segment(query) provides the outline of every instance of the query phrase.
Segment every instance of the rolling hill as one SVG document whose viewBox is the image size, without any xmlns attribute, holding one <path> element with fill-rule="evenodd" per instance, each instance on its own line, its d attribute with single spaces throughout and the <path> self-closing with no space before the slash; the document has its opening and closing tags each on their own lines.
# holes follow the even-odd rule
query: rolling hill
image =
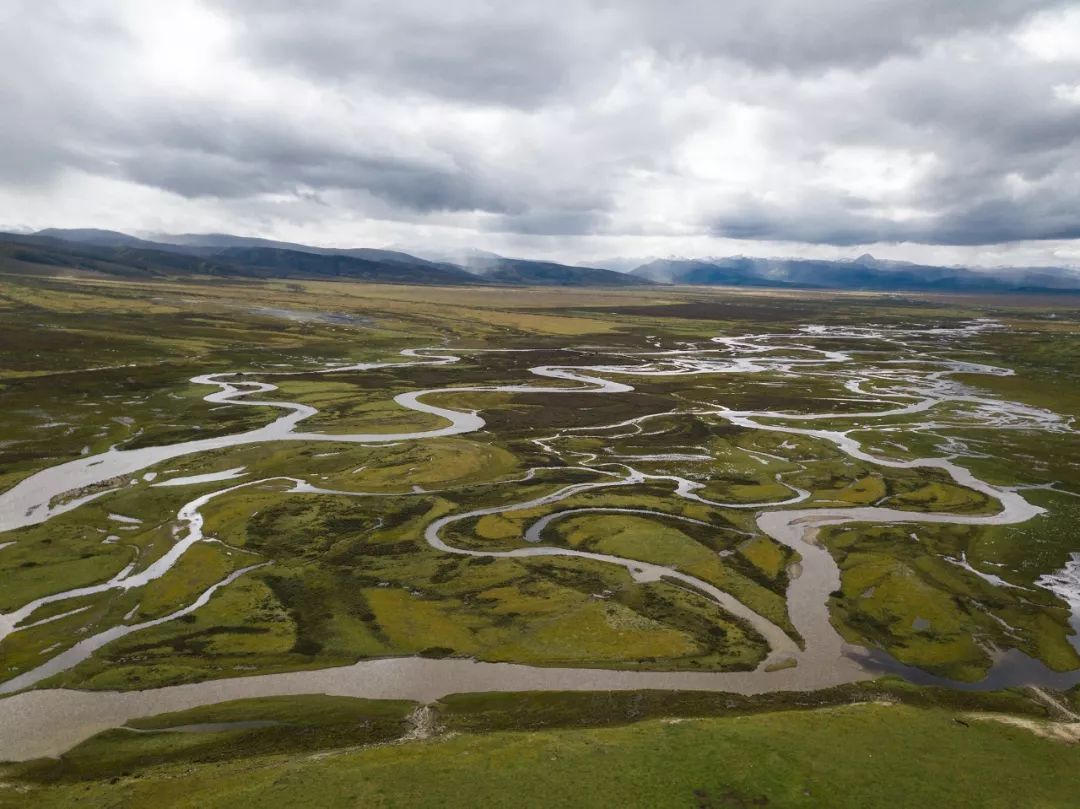
<svg viewBox="0 0 1080 809">
<path fill-rule="evenodd" d="M 433 284 L 453 285 L 483 283 L 462 269 L 425 263 L 420 265 L 364 259 L 346 255 L 323 255 L 274 248 L 234 247 L 192 252 L 166 249 L 170 246 L 148 242 L 152 247 L 132 247 L 119 244 L 81 244 L 49 236 L 0 234 L 0 271 L 53 272 L 61 269 L 122 277 L 155 277 L 196 276 L 339 280 L 353 280 L 386 283 Z"/>
<path fill-rule="evenodd" d="M 470 267 L 483 279 L 499 284 L 541 286 L 628 286 L 654 283 L 651 279 L 608 270 L 567 265 L 550 262 L 499 257 L 495 258 L 474 258 Z"/>
<path fill-rule="evenodd" d="M 158 234 L 153 241 L 114 231 L 87 229 L 49 229 L 30 235 L 0 233 L 1 254 L 17 252 L 24 263 L 117 275 L 164 275 L 187 274 L 273 278 L 305 278 L 355 280 L 385 283 L 431 284 L 482 284 L 556 286 L 622 286 L 652 284 L 651 280 L 608 270 L 504 257 L 488 253 L 475 253 L 467 268 L 445 261 L 433 261 L 400 251 L 369 248 L 327 248 L 226 234 Z"/>
<path fill-rule="evenodd" d="M 603 286 L 621 287 L 654 284 L 882 291 L 887 292 L 1080 292 L 1080 271 L 1056 267 L 1026 267 L 983 269 L 938 266 L 883 260 L 867 255 L 849 260 L 745 257 L 651 259 L 628 271 L 507 257 L 479 250 L 424 250 L 425 258 L 397 249 L 322 247 L 228 234 L 155 234 L 153 241 L 110 230 L 49 228 L 33 234 L 0 234 L 0 271 L 54 272 L 61 268 L 118 276 L 199 276 L 352 280 L 379 283 L 455 285 L 551 286 L 570 287 Z M 633 260 L 622 258 L 608 266 L 633 267 Z"/>
</svg>

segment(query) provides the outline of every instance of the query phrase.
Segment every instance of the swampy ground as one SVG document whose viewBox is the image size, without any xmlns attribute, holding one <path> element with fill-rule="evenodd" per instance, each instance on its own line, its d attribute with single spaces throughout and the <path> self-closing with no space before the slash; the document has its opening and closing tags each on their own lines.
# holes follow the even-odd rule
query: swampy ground
<svg viewBox="0 0 1080 809">
<path fill-rule="evenodd" d="M 0 617 L 49 596 L 147 571 L 192 527 L 177 515 L 201 495 L 202 539 L 143 586 L 117 586 L 41 604 L 0 639 L 0 687 L 111 628 L 145 624 L 32 683 L 34 687 L 122 691 L 351 664 L 367 658 L 414 656 L 598 669 L 766 673 L 799 661 L 770 656 L 769 625 L 809 653 L 787 599 L 801 553 L 760 529 L 756 517 L 769 510 L 883 508 L 906 512 L 904 522 L 846 521 L 815 531 L 839 569 L 839 586 L 823 593 L 829 623 L 845 642 L 956 683 L 978 683 L 1004 651 L 1018 650 L 1056 673 L 1080 668 L 1074 615 L 1080 587 L 1080 335 L 1080 298 L 779 293 L 683 288 L 612 290 L 448 289 L 339 283 L 117 281 L 90 277 L 0 277 L 0 495 L 45 469 L 104 453 L 232 435 L 273 423 L 281 409 L 203 399 L 219 389 L 190 381 L 197 376 L 276 385 L 253 400 L 298 403 L 318 409 L 299 429 L 329 435 L 421 433 L 447 426 L 443 416 L 402 407 L 393 397 L 427 389 L 528 386 L 531 390 L 462 390 L 425 395 L 426 404 L 483 416 L 480 431 L 386 443 L 284 440 L 236 445 L 178 457 L 53 498 L 49 507 L 96 494 L 82 506 L 0 534 Z M 791 697 L 790 710 L 721 711 L 743 699 L 728 694 L 645 711 L 561 694 L 539 712 L 564 718 L 538 725 L 520 705 L 498 704 L 486 724 L 465 710 L 466 695 L 431 708 L 441 732 L 416 731 L 418 705 L 320 697 L 203 708 L 168 725 L 265 721 L 265 726 L 178 733 L 105 732 L 54 761 L 12 765 L 3 774 L 0 802 L 33 799 L 34 805 L 334 805 L 500 805 L 507 792 L 566 805 L 809 806 L 950 804 L 1008 805 L 1006 780 L 1033 805 L 1064 806 L 1076 792 L 1077 748 L 1044 730 L 1063 718 L 1026 692 L 981 696 L 970 705 L 935 703 L 910 686 L 884 706 L 854 690 L 831 703 Z M 512 555 L 539 546 L 659 565 L 713 586 L 747 608 L 749 620 L 679 579 L 638 577 L 626 566 L 577 555 Z M 581 384 L 531 374 L 537 366 L 620 369 L 582 372 L 633 387 L 620 393 L 542 391 Z M 1030 519 L 995 525 L 1005 489 L 1040 510 Z M 944 469 L 904 462 L 948 458 L 986 485 L 964 486 Z M 460 358 L 442 365 L 400 356 L 401 350 L 431 348 Z M 867 459 L 854 456 L 834 440 L 792 428 L 831 431 L 858 441 Z M 437 538 L 456 552 L 439 549 L 424 532 L 447 516 Z M 197 609 L 184 608 L 242 569 Z M 892 413 L 931 395 L 932 408 Z M 391 365 L 333 372 L 358 362 Z"/>
</svg>

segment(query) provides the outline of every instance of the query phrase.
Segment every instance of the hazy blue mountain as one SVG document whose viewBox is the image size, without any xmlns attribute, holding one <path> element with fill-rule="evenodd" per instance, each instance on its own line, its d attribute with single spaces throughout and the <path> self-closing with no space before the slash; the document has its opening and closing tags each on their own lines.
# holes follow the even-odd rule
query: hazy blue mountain
<svg viewBox="0 0 1080 809">
<path fill-rule="evenodd" d="M 494 283 L 514 285 L 569 286 L 621 286 L 632 285 L 646 279 L 638 279 L 627 276 L 623 271 L 642 262 L 633 263 L 621 268 L 603 268 L 508 257 L 476 248 L 436 248 L 414 249 L 402 248 L 430 260 L 451 263 Z"/>
<path fill-rule="evenodd" d="M 657 259 L 629 272 L 632 276 L 645 278 L 660 283 L 701 285 L 756 286 L 795 286 L 781 280 L 767 278 L 754 263 L 753 259 L 736 258 L 717 260 Z"/>
<path fill-rule="evenodd" d="M 750 287 L 965 292 L 1080 291 L 1080 271 L 1056 267 L 1024 267 L 985 269 L 937 266 L 879 259 L 867 254 L 848 260 L 736 257 L 649 259 L 628 272 L 617 272 L 636 263 L 626 258 L 608 260 L 605 268 L 506 257 L 480 250 L 424 250 L 424 257 L 397 249 L 353 248 L 327 248 L 228 234 L 158 234 L 153 241 L 110 230 L 49 228 L 30 235 L 18 233 L 0 234 L 0 257 L 16 258 L 24 267 L 62 267 L 118 275 L 166 275 L 187 274 L 298 278 L 343 278 L 389 283 L 447 284 L 491 283 L 509 285 L 571 286 L 624 286 L 654 283 Z"/>
<path fill-rule="evenodd" d="M 590 261 L 589 266 L 621 272 L 629 272 L 647 263 L 657 260 L 658 257 L 651 256 L 646 258 L 638 257 L 611 257 L 603 259 Z"/>
<path fill-rule="evenodd" d="M 447 263 L 459 266 L 471 272 L 478 273 L 483 271 L 482 262 L 494 259 L 500 259 L 505 258 L 495 253 L 475 248 L 415 248 L 396 245 L 385 249 L 399 251 L 437 263 Z"/>
<path fill-rule="evenodd" d="M 632 275 L 661 283 L 704 285 L 787 287 L 886 291 L 969 291 L 1080 290 L 1080 273 L 1064 268 L 1006 268 L 984 270 L 916 264 L 907 262 L 880 260 L 867 254 L 852 260 L 782 259 L 738 257 L 695 259 L 661 259 L 648 262 L 632 271 Z"/>
</svg>

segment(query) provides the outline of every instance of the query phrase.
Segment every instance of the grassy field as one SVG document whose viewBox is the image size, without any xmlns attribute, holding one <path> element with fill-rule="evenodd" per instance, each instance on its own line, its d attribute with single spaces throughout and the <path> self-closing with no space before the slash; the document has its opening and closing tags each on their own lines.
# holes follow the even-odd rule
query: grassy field
<svg viewBox="0 0 1080 809">
<path fill-rule="evenodd" d="M 598 668 L 742 672 L 760 665 L 770 650 L 755 630 L 691 588 L 668 581 L 636 582 L 625 568 L 583 559 L 466 557 L 435 551 L 423 536 L 432 520 L 482 509 L 527 505 L 450 522 L 440 535 L 452 546 L 480 553 L 525 548 L 528 527 L 550 516 L 541 544 L 672 566 L 729 593 L 799 641 L 784 597 L 800 556 L 757 529 L 759 511 L 796 498 L 799 508 L 886 506 L 910 514 L 911 523 L 833 525 L 817 535 L 840 567 L 841 583 L 829 602 L 831 620 L 847 641 L 879 649 L 924 671 L 970 682 L 985 676 L 996 650 L 1017 648 L 1062 672 L 1080 665 L 1065 603 L 1035 583 L 1080 551 L 1080 441 L 1075 430 L 1038 428 L 1017 409 L 1003 422 L 980 400 L 1007 400 L 1067 417 L 1080 417 L 1080 308 L 1066 300 L 696 289 L 594 290 L 406 287 L 323 282 L 115 280 L 41 275 L 0 277 L 0 492 L 40 469 L 97 453 L 231 434 L 268 424 L 280 410 L 206 402 L 194 375 L 237 372 L 280 388 L 267 396 L 317 407 L 302 429 L 329 435 L 418 431 L 441 427 L 445 419 L 396 406 L 394 396 L 419 389 L 528 384 L 567 388 L 575 383 L 531 375 L 535 366 L 626 364 L 669 368 L 653 353 L 724 336 L 782 332 L 801 346 L 776 353 L 811 359 L 815 348 L 844 353 L 863 378 L 860 396 L 830 366 L 610 377 L 635 387 L 622 395 L 483 391 L 428 394 L 429 404 L 482 413 L 486 427 L 465 435 L 388 444 L 278 441 L 183 456 L 102 485 L 107 494 L 45 523 L 0 535 L 0 611 L 153 564 L 190 528 L 177 514 L 186 503 L 231 485 L 200 508 L 205 536 L 168 573 L 146 585 L 47 604 L 0 644 L 0 682 L 26 672 L 93 632 L 168 615 L 235 570 L 262 563 L 187 616 L 121 637 L 42 685 L 121 690 L 349 664 L 359 659 L 405 655 Z M 319 696 L 247 700 L 142 720 L 91 738 L 62 757 L 0 768 L 0 806 L 503 806 L 509 794 L 517 805 L 743 807 L 1072 806 L 1079 787 L 1075 735 L 1060 711 L 1024 692 L 967 693 L 885 681 L 800 694 L 737 695 L 662 692 L 457 695 L 431 706 Z M 988 515 L 998 502 L 934 469 L 888 466 L 852 458 L 832 441 L 788 430 L 792 424 L 846 433 L 879 459 L 951 457 L 991 484 L 1019 487 L 1045 513 L 1021 525 L 988 526 L 918 523 L 919 514 Z M 968 397 L 919 412 L 880 416 L 933 359 L 990 363 L 1012 374 L 955 374 L 953 392 Z M 801 326 L 949 327 L 981 316 L 1009 327 L 904 347 L 853 336 L 818 339 Z M 400 360 L 400 350 L 426 347 L 461 349 L 459 363 L 317 373 L 334 365 Z M 551 503 L 528 505 L 567 486 L 615 482 L 629 465 L 650 477 L 635 485 L 582 490 Z M 734 424 L 717 409 L 818 415 L 813 424 L 760 416 L 757 428 Z M 235 479 L 166 489 L 155 481 L 228 470 Z M 335 494 L 292 491 L 295 476 Z M 1080 710 L 1080 692 L 1054 697 Z"/>
<path fill-rule="evenodd" d="M 247 486 L 213 500 L 204 509 L 208 533 L 225 544 L 197 546 L 171 573 L 138 592 L 118 591 L 42 608 L 36 620 L 87 609 L 12 635 L 3 645 L 3 678 L 28 669 L 78 635 L 130 616 L 142 620 L 166 614 L 230 571 L 262 560 L 275 562 L 227 588 L 194 615 L 116 641 L 54 682 L 98 688 L 124 688 L 198 680 L 242 670 L 274 671 L 337 664 L 371 656 L 432 653 L 531 663 L 724 670 L 753 667 L 766 651 L 755 634 L 692 594 L 661 584 L 635 585 L 622 570 L 581 562 L 500 560 L 485 564 L 433 552 L 421 538 L 423 526 L 439 515 L 526 499 L 599 476 L 566 466 L 585 461 L 614 469 L 625 461 L 654 476 L 677 475 L 693 482 L 700 497 L 734 505 L 783 501 L 803 488 L 808 506 L 884 505 L 911 512 L 992 513 L 997 503 L 933 470 L 888 468 L 853 460 L 827 441 L 776 430 L 743 428 L 709 415 L 662 415 L 710 403 L 732 408 L 845 413 L 852 405 L 842 377 L 776 372 L 627 377 L 636 391 L 619 396 L 476 393 L 432 394 L 431 403 L 482 411 L 488 427 L 466 436 L 386 446 L 285 442 L 220 450 L 148 469 L 161 477 L 242 468 L 244 482 L 297 474 L 324 488 L 384 495 L 362 499 L 290 495 L 285 481 Z M 960 375 L 970 391 L 1073 415 L 1079 339 L 1065 325 L 1077 315 L 1044 299 L 948 298 L 694 290 L 447 289 L 338 283 L 114 281 L 99 278 L 6 276 L 0 283 L 0 335 L 0 385 L 0 489 L 45 466 L 115 447 L 130 448 L 236 432 L 265 424 L 276 415 L 268 409 L 206 403 L 207 388 L 187 382 L 194 374 L 241 370 L 279 385 L 279 397 L 319 408 L 304 429 L 329 433 L 422 430 L 442 425 L 442 419 L 395 406 L 393 395 L 418 388 L 531 383 L 530 366 L 605 361 L 685 340 L 820 324 L 948 325 L 975 316 L 998 317 L 1013 330 L 981 333 L 956 345 L 954 354 L 1011 367 L 1015 376 Z M 1075 529 L 1076 497 L 1033 491 L 1048 515 L 1027 525 L 969 529 L 919 528 L 917 547 L 901 531 L 879 526 L 843 526 L 826 536 L 844 571 L 832 618 L 848 639 L 883 647 L 904 661 L 962 679 L 978 678 L 988 665 L 987 646 L 1018 647 L 1062 670 L 1077 665 L 1061 603 L 1044 592 L 996 588 L 951 560 L 964 559 L 1022 587 L 1061 565 L 1080 545 Z M 638 508 L 709 522 L 710 528 L 657 516 L 590 514 L 552 522 L 544 542 L 672 565 L 717 585 L 793 635 L 784 599 L 792 553 L 756 531 L 752 512 L 673 498 L 671 483 L 658 479 L 634 488 L 587 491 L 559 503 L 454 523 L 446 537 L 471 550 L 515 549 L 532 520 L 569 508 Z M 64 588 L 101 582 L 131 562 L 146 566 L 174 541 L 178 508 L 217 484 L 164 490 L 135 475 L 116 491 L 47 524 L 11 532 L 0 555 L 0 611 Z M 973 453 L 963 463 L 993 483 L 1045 484 L 1080 492 L 1075 433 L 981 429 L 978 407 L 953 404 L 930 431 L 919 414 L 873 420 L 824 419 L 815 426 L 850 431 L 876 454 L 901 460 L 962 443 Z M 475 348 L 530 348 L 529 352 L 469 352 L 455 365 L 312 374 L 330 364 L 391 359 L 400 349 L 443 344 Z M 882 360 L 856 338 L 829 342 L 867 364 Z M 603 427 L 644 413 L 657 413 L 644 430 Z M 546 468 L 531 482 L 513 482 L 534 465 Z M 117 525 L 114 512 L 142 521 Z"/>
<path fill-rule="evenodd" d="M 233 807 L 244 805 L 349 806 L 505 806 L 508 796 L 523 806 L 729 806 L 902 807 L 928 805 L 1071 807 L 1079 781 L 1080 747 L 1052 737 L 1057 727 L 1037 704 L 1011 693 L 972 695 L 882 682 L 809 695 L 769 695 L 752 699 L 720 694 L 641 692 L 618 694 L 511 694 L 450 696 L 425 715 L 410 704 L 312 696 L 240 701 L 132 722 L 133 730 L 108 730 L 59 758 L 6 766 L 0 775 L 0 806 Z M 264 726 L 231 728 L 229 724 L 260 721 Z"/>
</svg>

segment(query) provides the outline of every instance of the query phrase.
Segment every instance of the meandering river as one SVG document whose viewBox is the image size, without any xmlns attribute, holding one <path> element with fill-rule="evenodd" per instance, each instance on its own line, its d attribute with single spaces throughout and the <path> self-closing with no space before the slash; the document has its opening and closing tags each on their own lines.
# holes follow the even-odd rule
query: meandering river
<svg viewBox="0 0 1080 809">
<path fill-rule="evenodd" d="M 348 667 L 239 678 L 139 692 L 99 694 L 59 689 L 23 692 L 0 700 L 0 760 L 52 755 L 104 728 L 120 725 L 132 717 L 241 697 L 318 692 L 356 696 L 430 700 L 451 692 L 546 689 L 698 689 L 742 692 L 821 688 L 870 676 L 890 666 L 886 655 L 847 647 L 829 621 L 828 597 L 841 584 L 837 564 L 814 539 L 820 527 L 853 522 L 994 525 L 1021 523 L 1042 512 L 1015 490 L 985 483 L 951 458 L 892 459 L 871 454 L 846 430 L 811 428 L 812 421 L 854 422 L 930 412 L 943 403 L 966 403 L 1004 424 L 1024 423 L 1038 429 L 1070 429 L 1056 414 L 1005 401 L 974 396 L 948 379 L 953 373 L 1009 373 L 990 365 L 934 359 L 923 373 L 911 372 L 911 359 L 892 370 L 885 361 L 866 373 L 850 372 L 845 385 L 856 400 L 874 408 L 844 413 L 738 412 L 710 402 L 691 410 L 648 414 L 604 427 L 588 428 L 587 434 L 614 438 L 613 428 L 639 432 L 649 420 L 683 413 L 718 418 L 737 426 L 807 437 L 829 443 L 853 459 L 884 467 L 940 470 L 958 484 L 997 500 L 1001 508 L 992 515 L 958 515 L 861 506 L 791 508 L 811 495 L 776 478 L 793 492 L 788 499 L 765 503 L 725 503 L 700 497 L 701 484 L 673 474 L 647 474 L 631 464 L 659 460 L 703 460 L 701 453 L 667 453 L 662 456 L 589 456 L 579 464 L 600 478 L 513 504 L 449 514 L 426 526 L 425 541 L 445 553 L 479 556 L 565 556 L 622 566 L 638 581 L 669 580 L 708 596 L 730 614 L 752 626 L 769 644 L 771 655 L 756 671 L 732 673 L 651 672 L 531 667 L 457 660 L 400 659 L 364 661 Z M 299 426 L 318 411 L 304 404 L 252 398 L 278 389 L 273 384 L 225 374 L 200 375 L 191 381 L 219 388 L 205 398 L 210 402 L 277 408 L 284 414 L 266 427 L 227 436 L 132 450 L 115 450 L 41 470 L 0 495 L 0 532 L 41 523 L 110 491 L 107 484 L 173 458 L 234 446 L 274 441 L 388 443 L 468 433 L 485 427 L 481 415 L 431 405 L 423 399 L 435 393 L 472 392 L 621 394 L 634 390 L 633 385 L 608 378 L 730 373 L 831 374 L 830 368 L 856 366 L 849 351 L 818 348 L 810 343 L 830 339 L 900 342 L 913 337 L 956 339 L 989 326 L 977 323 L 953 330 L 905 330 L 805 328 L 802 334 L 771 334 L 715 339 L 709 346 L 626 355 L 633 363 L 579 366 L 536 366 L 531 374 L 560 384 L 469 386 L 414 391 L 394 397 L 400 407 L 437 416 L 448 424 L 431 430 L 388 434 L 326 434 L 300 431 Z M 700 521 L 639 509 L 572 508 L 549 514 L 530 525 L 523 537 L 531 546 L 501 552 L 459 548 L 443 540 L 441 531 L 453 522 L 556 503 L 590 490 L 638 485 L 651 480 L 669 481 L 676 496 L 715 506 L 756 510 L 758 530 L 800 554 L 786 593 L 790 620 L 804 642 L 800 646 L 786 631 L 710 583 L 672 567 L 543 543 L 545 529 L 558 518 L 596 511 L 630 511 L 658 519 Z M 138 573 L 130 566 L 105 582 L 42 597 L 0 616 L 0 639 L 34 625 L 33 614 L 43 606 L 106 591 L 139 588 L 167 573 L 193 544 L 203 541 L 201 509 L 212 499 L 267 480 L 236 482 L 190 500 L 176 516 L 187 527 L 168 551 Z M 152 622 L 119 625 L 85 638 L 34 668 L 0 685 L 0 694 L 18 692 L 76 664 L 115 638 L 186 615 L 251 568 L 243 568 L 209 588 L 192 603 Z M 433 349 L 402 351 L 407 362 L 367 363 L 323 369 L 326 374 L 423 364 L 450 365 L 460 356 Z M 1061 679 L 1035 661 L 1018 667 L 1014 661 L 988 680 L 998 686 Z M 375 495 L 324 490 L 298 476 L 275 479 L 291 487 L 282 496 Z M 154 485 L 195 485 L 241 477 L 243 468 L 222 473 L 161 482 Z M 536 443 L 550 453 L 560 437 L 587 432 L 582 428 L 570 428 Z M 902 381 L 906 388 L 866 394 L 866 384 Z M 1055 587 L 1077 580 L 1071 570 L 1047 581 Z"/>
</svg>

